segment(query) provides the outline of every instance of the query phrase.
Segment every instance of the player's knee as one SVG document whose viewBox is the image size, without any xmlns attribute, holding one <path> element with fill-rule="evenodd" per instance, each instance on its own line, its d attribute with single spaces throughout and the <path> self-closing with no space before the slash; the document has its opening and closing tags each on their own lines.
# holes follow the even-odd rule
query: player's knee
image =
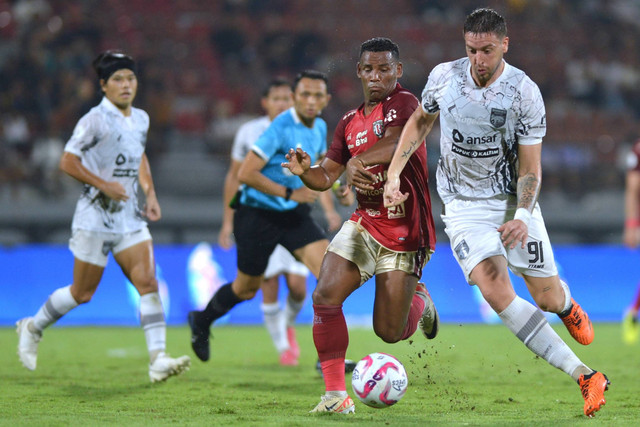
<svg viewBox="0 0 640 427">
<path fill-rule="evenodd" d="M 395 343 L 401 340 L 403 330 L 398 328 L 391 327 L 391 325 L 374 325 L 374 331 L 376 335 L 380 338 L 386 343 Z"/>
<path fill-rule="evenodd" d="M 77 303 L 80 304 L 85 304 L 91 301 L 92 297 L 94 293 L 93 291 L 82 291 L 78 292 L 72 292 L 72 296 Z"/>
<path fill-rule="evenodd" d="M 156 278 L 152 276 L 150 276 L 143 279 L 137 280 L 134 285 L 139 292 L 140 295 L 144 295 L 149 293 L 158 292 L 158 282 Z"/>
<path fill-rule="evenodd" d="M 376 335 L 382 339 L 385 343 L 391 343 L 389 344 L 395 343 L 400 341 L 402 336 L 401 333 L 398 333 L 394 331 L 376 331 Z"/>
</svg>

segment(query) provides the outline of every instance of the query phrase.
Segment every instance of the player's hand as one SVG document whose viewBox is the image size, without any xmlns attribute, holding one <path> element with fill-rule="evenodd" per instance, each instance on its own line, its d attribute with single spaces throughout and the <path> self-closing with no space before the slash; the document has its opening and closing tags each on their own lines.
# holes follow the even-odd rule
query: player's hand
<svg viewBox="0 0 640 427">
<path fill-rule="evenodd" d="M 223 224 L 218 236 L 218 243 L 222 248 L 226 249 L 230 249 L 233 244 L 233 240 L 231 236 L 232 234 L 232 225 L 224 223 Z"/>
<path fill-rule="evenodd" d="M 515 220 L 515 219 L 506 222 L 496 230 L 501 233 L 501 239 L 504 246 L 514 249 L 518 243 L 521 243 L 521 248 L 524 248 L 528 237 L 528 227 L 521 219 Z"/>
<path fill-rule="evenodd" d="M 151 221 L 158 221 L 161 217 L 161 209 L 155 194 L 151 194 L 147 195 L 146 202 L 144 208 L 144 216 Z"/>
<path fill-rule="evenodd" d="M 388 177 L 387 182 L 385 183 L 383 196 L 384 206 L 388 208 L 399 205 L 408 199 L 409 193 L 405 193 L 403 194 L 400 190 L 400 182 L 399 178 L 394 178 Z"/>
<path fill-rule="evenodd" d="M 129 198 L 125 189 L 122 184 L 116 181 L 107 181 L 99 190 L 112 200 L 121 201 L 127 201 Z"/>
<path fill-rule="evenodd" d="M 281 163 L 281 166 L 288 169 L 295 175 L 299 176 L 303 174 L 308 171 L 311 166 L 311 159 L 309 155 L 305 151 L 300 148 L 295 149 L 291 148 L 285 156 L 288 161 Z"/>
<path fill-rule="evenodd" d="M 373 184 L 376 182 L 375 175 L 366 170 L 361 160 L 356 157 L 352 157 L 346 164 L 346 170 L 347 186 L 353 185 L 363 190 L 374 190 Z"/>
<path fill-rule="evenodd" d="M 305 186 L 300 187 L 300 188 L 293 190 L 290 199 L 299 203 L 312 203 L 319 197 L 320 193 L 316 191 L 312 190 Z"/>
</svg>

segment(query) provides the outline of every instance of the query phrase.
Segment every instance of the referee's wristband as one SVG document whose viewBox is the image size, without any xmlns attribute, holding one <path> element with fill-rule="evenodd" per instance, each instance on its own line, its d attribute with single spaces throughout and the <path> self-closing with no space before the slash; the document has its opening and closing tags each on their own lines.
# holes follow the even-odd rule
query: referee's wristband
<svg viewBox="0 0 640 427">
<path fill-rule="evenodd" d="M 286 187 L 285 196 L 286 197 L 284 197 L 286 201 L 289 201 L 293 192 L 293 189 L 289 187 Z"/>
<path fill-rule="evenodd" d="M 515 213 L 514 218 L 514 220 L 520 220 L 524 222 L 527 227 L 528 227 L 531 219 L 532 214 L 531 213 L 528 209 L 524 208 L 518 208 Z"/>
</svg>

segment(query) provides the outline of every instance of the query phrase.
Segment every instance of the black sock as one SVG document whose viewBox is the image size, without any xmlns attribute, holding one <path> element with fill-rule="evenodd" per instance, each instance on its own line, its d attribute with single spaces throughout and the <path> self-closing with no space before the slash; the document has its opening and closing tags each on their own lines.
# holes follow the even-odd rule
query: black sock
<svg viewBox="0 0 640 427">
<path fill-rule="evenodd" d="M 227 283 L 220 288 L 218 290 L 211 299 L 203 311 L 197 316 L 197 320 L 200 325 L 207 328 L 216 320 L 224 315 L 236 305 L 243 301 L 235 295 L 231 287 L 231 283 Z"/>
</svg>

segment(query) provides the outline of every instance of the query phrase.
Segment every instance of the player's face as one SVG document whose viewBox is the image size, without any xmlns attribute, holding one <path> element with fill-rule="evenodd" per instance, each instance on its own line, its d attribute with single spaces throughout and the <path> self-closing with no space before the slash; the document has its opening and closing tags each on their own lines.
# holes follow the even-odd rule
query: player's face
<svg viewBox="0 0 640 427">
<path fill-rule="evenodd" d="M 129 111 L 136 95 L 138 82 L 135 73 L 129 69 L 120 69 L 113 73 L 105 83 L 103 79 L 101 82 L 101 86 L 105 95 L 116 107 L 125 112 Z"/>
<path fill-rule="evenodd" d="M 291 107 L 293 104 L 292 89 L 288 86 L 277 86 L 270 89 L 267 96 L 262 99 L 262 104 L 263 108 L 271 120 L 284 111 Z"/>
<path fill-rule="evenodd" d="M 487 87 L 497 79 L 503 70 L 503 55 L 508 51 L 508 37 L 499 38 L 495 33 L 471 33 L 469 32 L 464 34 L 466 52 L 471 64 L 471 69 L 472 75 L 476 83 L 482 87 Z"/>
<path fill-rule="evenodd" d="M 392 92 L 396 85 L 397 79 L 402 76 L 402 64 L 394 60 L 391 52 L 368 52 L 364 51 L 357 66 L 357 75 L 361 80 L 366 102 L 379 103 Z"/>
<path fill-rule="evenodd" d="M 294 107 L 300 119 L 308 126 L 312 126 L 314 120 L 328 104 L 330 97 L 327 92 L 327 87 L 324 81 L 320 79 L 313 79 L 305 77 L 299 80 L 294 92 Z"/>
</svg>

